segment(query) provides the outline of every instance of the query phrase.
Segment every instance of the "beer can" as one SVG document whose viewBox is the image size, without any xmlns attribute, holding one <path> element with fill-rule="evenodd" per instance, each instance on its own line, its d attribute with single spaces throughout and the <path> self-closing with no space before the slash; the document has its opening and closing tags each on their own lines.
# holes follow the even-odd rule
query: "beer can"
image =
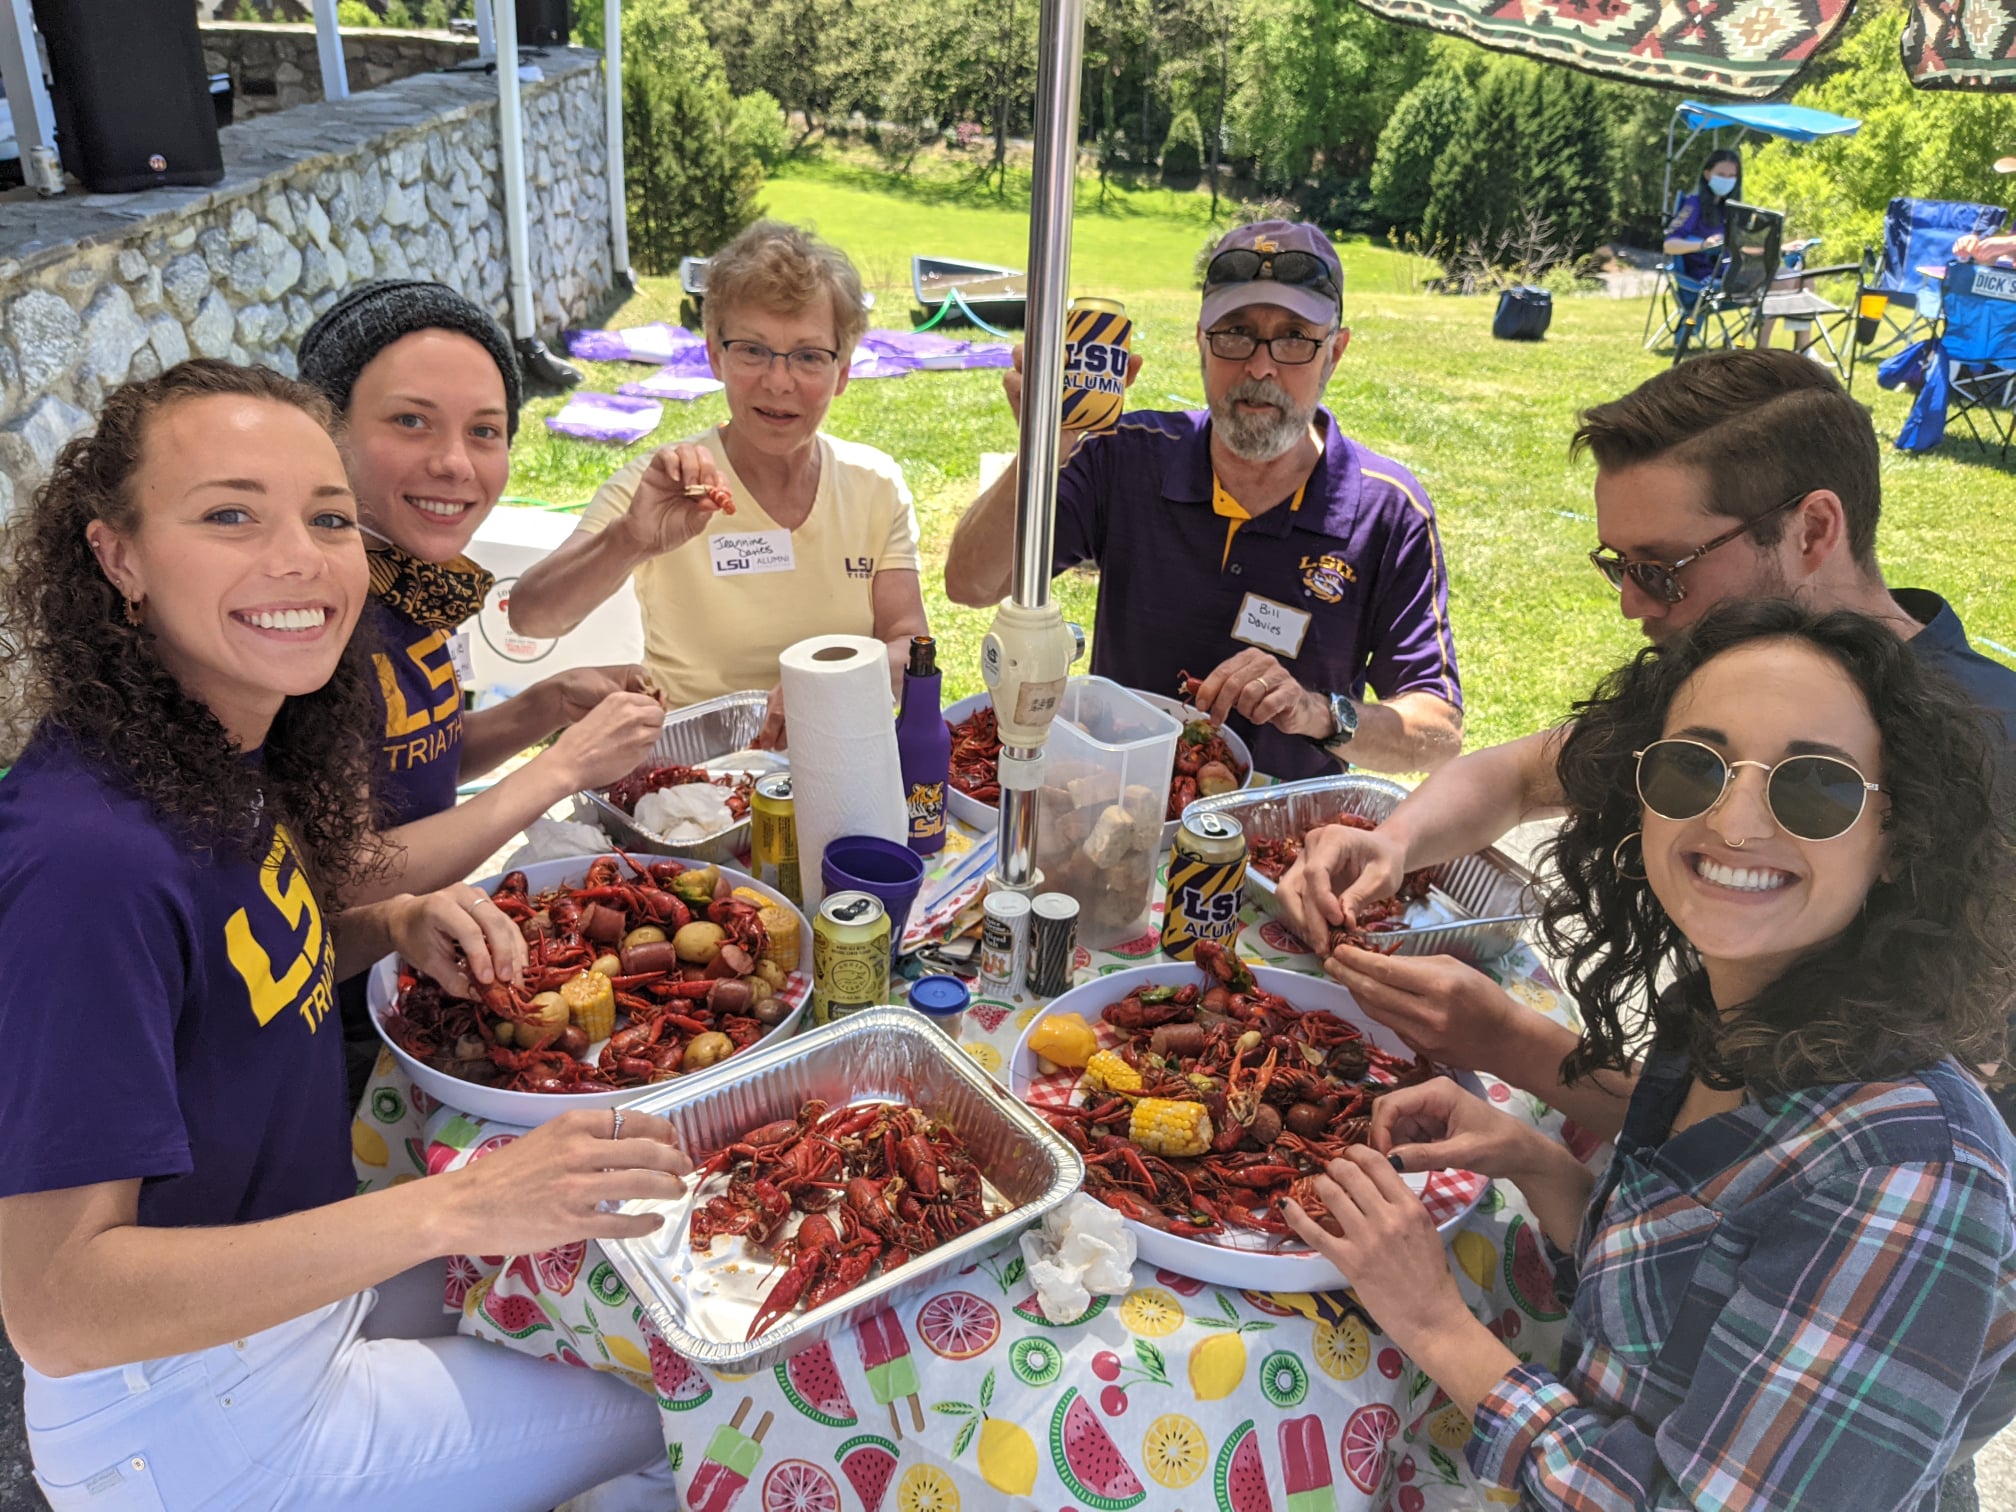
<svg viewBox="0 0 2016 1512">
<path fill-rule="evenodd" d="M 867 892 L 845 891 L 829 895 L 820 906 L 813 927 L 814 983 L 810 1008 L 814 1022 L 823 1025 L 860 1010 L 886 1002 L 889 994 L 890 922 L 882 902 Z"/>
<path fill-rule="evenodd" d="M 1031 934 L 1027 977 L 1029 990 L 1034 995 L 1047 998 L 1057 996 L 1070 989 L 1074 972 L 1079 905 L 1075 899 L 1064 893 L 1050 892 L 1036 896 L 1031 905 Z"/>
<path fill-rule="evenodd" d="M 1161 933 L 1162 952 L 1178 960 L 1192 960 L 1197 942 L 1208 939 L 1227 945 L 1237 933 L 1247 861 L 1247 844 L 1241 824 L 1231 816 L 1213 811 L 1187 815 L 1179 827 L 1168 866 L 1166 903 Z"/>
<path fill-rule="evenodd" d="M 1066 353 L 1061 427 L 1065 430 L 1096 431 L 1111 429 L 1123 410 L 1132 326 L 1122 303 L 1110 299 L 1080 298 L 1069 306 L 1065 329 Z"/>
<path fill-rule="evenodd" d="M 784 894 L 795 905 L 803 906 L 790 772 L 777 772 L 757 780 L 751 799 L 751 869 L 758 880 Z"/>
<path fill-rule="evenodd" d="M 986 896 L 983 908 L 979 985 L 981 996 L 1012 999 L 1022 991 L 1032 902 L 1027 896 L 1010 891 L 995 891 Z"/>
</svg>

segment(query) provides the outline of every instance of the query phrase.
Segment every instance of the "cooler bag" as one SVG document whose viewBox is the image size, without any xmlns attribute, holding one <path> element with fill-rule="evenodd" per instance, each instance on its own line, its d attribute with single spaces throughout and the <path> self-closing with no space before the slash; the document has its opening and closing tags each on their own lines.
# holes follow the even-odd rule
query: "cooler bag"
<svg viewBox="0 0 2016 1512">
<path fill-rule="evenodd" d="M 1538 341 L 1545 335 L 1551 321 L 1551 291 L 1535 286 L 1514 286 L 1501 292 L 1491 334 L 1497 339 Z"/>
</svg>

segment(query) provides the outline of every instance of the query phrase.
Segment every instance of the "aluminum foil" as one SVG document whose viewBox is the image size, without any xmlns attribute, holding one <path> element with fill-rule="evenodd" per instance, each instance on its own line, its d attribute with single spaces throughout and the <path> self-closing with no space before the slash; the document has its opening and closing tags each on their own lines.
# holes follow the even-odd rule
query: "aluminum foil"
<svg viewBox="0 0 2016 1512">
<path fill-rule="evenodd" d="M 716 1237 L 707 1255 L 694 1254 L 687 1239 L 691 1212 L 715 1187 L 694 1188 L 678 1202 L 629 1202 L 623 1211 L 663 1213 L 661 1230 L 643 1239 L 601 1241 L 604 1249 L 669 1345 L 706 1367 L 753 1373 L 839 1331 L 857 1314 L 878 1310 L 926 1288 L 1008 1240 L 1080 1188 L 1085 1168 L 1077 1152 L 923 1016 L 908 1009 L 878 1006 L 783 1043 L 746 1050 L 718 1068 L 659 1085 L 625 1105 L 669 1119 L 696 1160 L 777 1119 L 792 1118 L 813 1098 L 838 1106 L 868 1101 L 904 1102 L 955 1127 L 1005 1213 L 971 1233 L 870 1280 L 816 1309 L 785 1316 L 754 1342 L 743 1337 L 777 1275 L 770 1258 L 731 1236 Z"/>
<path fill-rule="evenodd" d="M 743 769 L 723 764 L 721 758 L 749 750 L 761 728 L 767 711 L 768 695 L 760 690 L 726 695 L 668 714 L 643 768 L 680 764 L 718 771 Z M 669 842 L 639 828 L 629 814 L 608 801 L 604 793 L 588 790 L 576 795 L 575 819 L 600 827 L 619 848 L 631 853 L 669 856 L 702 863 L 731 863 L 747 848 L 750 824 L 747 817 L 722 830 L 688 842 Z M 771 756 L 768 760 L 780 768 L 784 762 Z"/>
<path fill-rule="evenodd" d="M 1511 950 L 1538 913 L 1532 874 L 1495 848 L 1447 862 L 1430 870 L 1430 898 L 1408 908 L 1408 929 L 1382 937 L 1382 941 L 1399 940 L 1399 954 L 1447 954 L 1476 963 L 1491 962 Z M 1382 822 L 1406 795 L 1405 787 L 1382 778 L 1348 774 L 1230 793 L 1189 804 L 1186 813 L 1211 811 L 1231 815 L 1243 824 L 1249 841 L 1295 839 L 1322 822 L 1344 812 Z M 1282 918 L 1276 884 L 1249 867 L 1245 886 L 1269 913 Z"/>
</svg>

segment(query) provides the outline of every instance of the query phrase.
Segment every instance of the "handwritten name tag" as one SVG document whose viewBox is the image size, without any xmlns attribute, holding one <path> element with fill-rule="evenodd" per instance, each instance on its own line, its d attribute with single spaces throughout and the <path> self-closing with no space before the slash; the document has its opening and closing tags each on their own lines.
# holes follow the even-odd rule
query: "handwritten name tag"
<svg viewBox="0 0 2016 1512">
<path fill-rule="evenodd" d="M 707 537 L 715 576 L 731 577 L 796 570 L 791 533 L 785 530 L 715 534 Z"/>
<path fill-rule="evenodd" d="M 1250 592 L 1245 597 L 1231 633 L 1233 638 L 1291 659 L 1297 656 L 1311 620 L 1311 614 Z"/>
<path fill-rule="evenodd" d="M 468 631 L 457 631 L 447 639 L 447 648 L 458 683 L 465 689 L 474 683 L 473 662 Z"/>
</svg>

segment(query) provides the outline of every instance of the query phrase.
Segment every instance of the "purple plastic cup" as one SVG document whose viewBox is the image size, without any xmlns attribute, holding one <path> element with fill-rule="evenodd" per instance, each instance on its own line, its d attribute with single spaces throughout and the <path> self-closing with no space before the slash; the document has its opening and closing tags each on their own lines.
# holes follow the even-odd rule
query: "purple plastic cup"
<svg viewBox="0 0 2016 1512">
<path fill-rule="evenodd" d="M 827 895 L 841 891 L 862 891 L 876 897 L 884 905 L 890 920 L 892 961 L 896 955 L 910 913 L 921 890 L 926 868 L 923 859 L 901 844 L 868 835 L 836 838 L 827 845 L 821 863 L 821 877 Z"/>
</svg>

